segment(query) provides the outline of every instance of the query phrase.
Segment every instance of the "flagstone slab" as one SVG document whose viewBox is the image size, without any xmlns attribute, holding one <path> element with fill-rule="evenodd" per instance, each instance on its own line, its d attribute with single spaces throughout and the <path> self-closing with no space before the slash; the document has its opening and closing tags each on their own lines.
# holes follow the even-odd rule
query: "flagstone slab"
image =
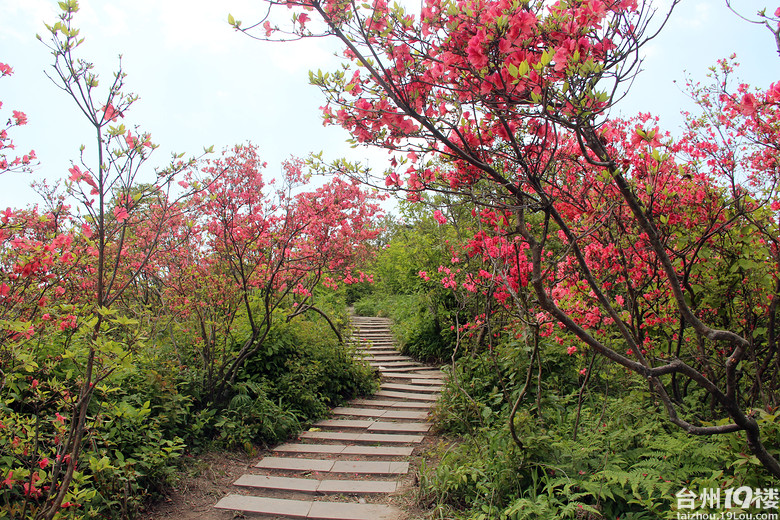
<svg viewBox="0 0 780 520">
<path fill-rule="evenodd" d="M 331 410 L 331 413 L 335 415 L 359 416 L 370 417 L 382 417 L 388 410 L 377 409 L 373 408 L 344 407 L 338 407 Z"/>
<path fill-rule="evenodd" d="M 316 427 L 339 428 L 356 429 L 361 429 L 368 428 L 375 421 L 369 420 L 341 419 L 327 419 L 318 421 L 313 425 Z"/>
<path fill-rule="evenodd" d="M 339 494 L 353 494 L 351 495 L 389 493 L 396 492 L 398 485 L 397 481 L 374 480 L 337 480 L 333 479 L 319 480 L 313 479 L 250 474 L 244 474 L 233 485 L 258 489 L 273 489 L 279 491 L 287 491 L 300 493 Z M 405 472 L 398 471 L 399 467 L 387 463 L 381 466 L 382 471 L 359 471 L 355 473 L 372 474 L 396 474 L 408 472 L 408 465 Z M 340 471 L 344 473 L 355 471 Z"/>
<path fill-rule="evenodd" d="M 428 367 L 419 364 L 415 366 L 406 366 L 402 367 L 390 366 L 385 366 L 382 370 L 383 376 L 385 372 L 392 377 L 396 373 L 407 373 L 415 375 L 415 377 L 420 377 L 419 374 L 431 374 L 436 376 L 441 377 L 441 372 L 434 372 Z"/>
<path fill-rule="evenodd" d="M 432 402 L 437 400 L 438 396 L 434 395 L 417 393 L 380 390 L 374 394 L 379 397 L 383 397 L 403 399 L 419 401 L 430 401 Z"/>
<path fill-rule="evenodd" d="M 420 364 L 413 372 L 415 374 L 421 374 L 432 375 L 440 377 L 444 377 L 445 375 L 443 371 L 442 371 L 440 367 L 433 367 L 428 365 L 424 365 Z"/>
<path fill-rule="evenodd" d="M 307 439 L 330 440 L 336 440 L 348 442 L 357 442 L 361 434 L 359 433 L 338 432 L 326 431 L 308 431 L 301 433 L 300 438 Z"/>
<path fill-rule="evenodd" d="M 354 445 L 350 446 L 346 446 L 344 450 L 340 453 L 343 455 L 378 456 L 400 456 L 407 457 L 412 455 L 414 447 L 408 446 L 373 446 Z"/>
<path fill-rule="evenodd" d="M 337 473 L 375 474 L 389 475 L 396 474 L 404 474 L 408 472 L 409 466 L 409 462 L 377 461 L 336 461 L 333 466 L 332 472 Z"/>
<path fill-rule="evenodd" d="M 433 381 L 429 384 L 440 384 L 443 380 L 442 376 L 431 375 L 417 371 L 409 373 L 410 372 L 393 372 L 386 374 L 382 374 L 384 378 L 393 379 L 424 380 L 429 381 Z"/>
<path fill-rule="evenodd" d="M 369 417 L 387 419 L 407 419 L 411 420 L 420 419 L 425 420 L 428 416 L 428 412 L 422 411 L 389 410 L 385 409 L 366 408 L 345 407 L 338 407 L 330 411 L 335 415 Z"/>
<path fill-rule="evenodd" d="M 393 520 L 400 517 L 401 513 L 400 509 L 392 506 L 380 504 L 364 504 L 316 501 L 312 503 L 312 506 L 307 518 L 321 520 Z"/>
<path fill-rule="evenodd" d="M 306 501 L 239 495 L 230 494 L 223 498 L 217 503 L 215 507 L 220 509 L 235 510 L 270 515 L 276 515 L 301 518 L 312 518 L 308 516 L 312 507 L 313 501 Z"/>
<path fill-rule="evenodd" d="M 334 461 L 330 460 L 301 458 L 277 457 L 264 457 L 254 466 L 258 468 L 299 471 L 314 471 L 329 472 L 333 466 Z"/>
<path fill-rule="evenodd" d="M 400 419 L 414 420 L 416 419 L 423 420 L 428 419 L 429 413 L 424 411 L 415 411 L 393 410 L 388 410 L 380 417 L 383 419 Z"/>
<path fill-rule="evenodd" d="M 410 380 L 410 384 L 421 385 L 428 385 L 433 387 L 437 389 L 437 391 L 441 391 L 443 388 L 443 380 L 439 378 L 435 378 L 415 379 L 414 378 Z"/>
<path fill-rule="evenodd" d="M 234 482 L 234 485 L 245 487 L 280 490 L 307 493 L 315 493 L 318 489 L 320 482 L 319 480 L 311 479 L 251 474 L 244 474 L 238 480 Z"/>
<path fill-rule="evenodd" d="M 400 384 L 402 383 L 382 383 L 381 388 L 385 390 L 389 390 L 410 391 L 414 392 L 435 393 L 439 392 L 440 387 L 434 387 L 426 385 Z"/>
<path fill-rule="evenodd" d="M 378 368 L 382 369 L 389 368 L 410 368 L 416 366 L 418 362 L 412 361 L 375 361 L 371 359 L 367 359 L 369 365 Z"/>
<path fill-rule="evenodd" d="M 398 508 L 382 504 L 362 504 L 338 502 L 281 499 L 241 495 L 228 495 L 219 501 L 216 506 L 218 509 L 236 510 L 264 515 L 274 515 L 317 520 L 393 520 L 400 517 L 401 512 Z"/>
<path fill-rule="evenodd" d="M 365 433 L 329 432 L 304 432 L 300 437 L 306 439 L 333 440 L 366 443 L 379 443 L 383 442 L 392 443 L 417 443 L 422 442 L 422 436 L 413 435 L 395 434 Z"/>
<path fill-rule="evenodd" d="M 273 451 L 279 453 L 305 453 L 347 455 L 376 456 L 396 456 L 409 457 L 413 452 L 414 448 L 410 446 L 377 446 L 355 445 L 333 444 L 300 444 L 288 443 L 276 447 Z"/>
<path fill-rule="evenodd" d="M 375 421 L 368 428 L 368 432 L 397 433 L 424 433 L 430 430 L 431 426 L 431 423 L 407 422 L 397 422 Z"/>
<path fill-rule="evenodd" d="M 428 409 L 433 406 L 433 402 L 396 401 L 377 399 L 357 399 L 352 400 L 352 404 L 363 406 L 375 406 L 383 408 L 401 409 L 405 408 L 410 409 Z"/>
<path fill-rule="evenodd" d="M 402 443 L 406 444 L 415 443 L 421 443 L 423 439 L 423 435 L 413 435 L 389 433 L 365 433 L 360 435 L 359 442 L 374 443 Z"/>
<path fill-rule="evenodd" d="M 416 375 L 425 375 L 437 377 L 441 378 L 445 377 L 444 372 L 437 368 L 433 368 L 426 366 L 421 366 L 412 372 Z"/>
<path fill-rule="evenodd" d="M 345 494 L 349 495 L 356 494 L 369 494 L 392 493 L 396 491 L 398 487 L 398 482 L 394 481 L 370 480 L 322 480 L 319 484 L 316 492 L 326 494 Z"/>
<path fill-rule="evenodd" d="M 342 444 L 314 444 L 292 443 L 287 443 L 274 447 L 272 451 L 282 453 L 308 453 L 331 454 L 341 454 L 347 446 Z"/>
</svg>

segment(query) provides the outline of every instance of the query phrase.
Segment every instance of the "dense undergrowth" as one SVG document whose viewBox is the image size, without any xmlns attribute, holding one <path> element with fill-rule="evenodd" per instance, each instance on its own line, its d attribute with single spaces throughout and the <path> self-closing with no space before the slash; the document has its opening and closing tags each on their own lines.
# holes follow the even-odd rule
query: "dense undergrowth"
<svg viewBox="0 0 780 520">
<path fill-rule="evenodd" d="M 339 342 L 325 320 L 312 313 L 286 323 L 281 312 L 261 350 L 248 360 L 225 398 L 216 401 L 202 392 L 204 374 L 194 362 L 199 355 L 193 344 L 183 343 L 184 331 L 177 338 L 164 335 L 149 340 L 123 367 L 99 384 L 89 410 L 87 431 L 80 462 L 61 518 L 137 518 L 140 510 L 175 484 L 187 458 L 209 450 L 242 450 L 250 454 L 265 446 L 278 443 L 299 432 L 302 426 L 324 415 L 328 408 L 355 396 L 372 392 L 376 384 L 370 368 L 353 360 L 350 350 Z M 61 356 L 65 336 L 4 361 L 0 399 L 0 466 L 8 468 L 0 494 L 0 513 L 14 519 L 35 513 L 57 455 L 48 449 L 65 430 L 65 418 L 59 413 L 73 390 L 62 385 L 74 368 Z M 343 305 L 338 317 L 343 328 L 346 317 Z"/>
</svg>

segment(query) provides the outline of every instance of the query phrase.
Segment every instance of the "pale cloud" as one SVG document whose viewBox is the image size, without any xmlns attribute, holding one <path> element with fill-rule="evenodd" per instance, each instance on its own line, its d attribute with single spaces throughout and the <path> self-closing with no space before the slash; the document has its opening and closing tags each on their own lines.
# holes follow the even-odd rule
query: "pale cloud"
<svg viewBox="0 0 780 520">
<path fill-rule="evenodd" d="M 680 17 L 680 25 L 694 29 L 699 29 L 707 26 L 710 21 L 712 13 L 712 7 L 709 3 L 700 2 L 694 5 L 694 16 L 688 17 Z"/>
<path fill-rule="evenodd" d="M 341 61 L 333 54 L 337 48 L 330 41 L 323 39 L 314 39 L 278 44 L 267 45 L 264 51 L 269 58 L 274 67 L 285 73 L 298 73 L 304 71 L 320 69 L 324 72 L 334 70 Z"/>
<path fill-rule="evenodd" d="M 41 34 L 45 29 L 44 22 L 52 22 L 56 17 L 59 11 L 56 7 L 56 3 L 46 0 L 26 0 L 22 2 L 15 0 L 0 0 L 0 10 L 6 18 L 19 20 L 23 23 L 12 24 L 4 24 L 0 36 L 0 41 L 4 40 L 21 41 L 27 40 L 35 33 Z"/>
</svg>

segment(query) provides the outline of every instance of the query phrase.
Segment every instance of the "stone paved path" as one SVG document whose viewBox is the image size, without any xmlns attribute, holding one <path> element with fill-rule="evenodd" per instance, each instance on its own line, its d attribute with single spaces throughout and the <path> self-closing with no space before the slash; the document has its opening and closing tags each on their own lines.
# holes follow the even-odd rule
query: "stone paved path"
<svg viewBox="0 0 780 520">
<path fill-rule="evenodd" d="M 352 400 L 348 405 L 332 409 L 332 418 L 320 421 L 308 431 L 302 433 L 298 441 L 280 445 L 257 463 L 252 473 L 243 475 L 234 483 L 236 491 L 220 500 L 215 507 L 249 514 L 254 517 L 281 519 L 303 518 L 329 520 L 395 520 L 402 517 L 401 510 L 390 504 L 389 496 L 397 490 L 399 481 L 409 470 L 409 461 L 429 430 L 428 411 L 437 398 L 442 385 L 443 373 L 396 353 L 387 318 L 353 317 L 359 354 L 381 373 L 381 389 L 373 398 Z"/>
</svg>

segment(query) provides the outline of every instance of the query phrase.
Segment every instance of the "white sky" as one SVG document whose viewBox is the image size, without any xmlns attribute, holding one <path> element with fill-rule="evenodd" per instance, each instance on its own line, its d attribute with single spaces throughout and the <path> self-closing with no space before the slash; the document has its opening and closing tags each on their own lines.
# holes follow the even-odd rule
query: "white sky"
<svg viewBox="0 0 780 520">
<path fill-rule="evenodd" d="M 383 170 L 385 153 L 348 148 L 346 132 L 336 127 L 323 128 L 317 108 L 324 103 L 318 88 L 308 85 L 308 70 L 336 70 L 335 42 L 323 40 L 283 44 L 260 43 L 233 31 L 227 23 L 228 12 L 247 23 L 259 18 L 264 4 L 259 0 L 82 0 L 76 23 L 86 40 L 80 55 L 95 63 L 103 81 L 108 83 L 121 52 L 127 87 L 142 97 L 126 116 L 125 124 L 137 124 L 162 146 L 152 155 L 151 165 L 165 165 L 172 151 L 194 155 L 213 144 L 216 150 L 250 140 L 259 146 L 271 175 L 279 171 L 281 161 L 292 155 L 304 156 L 323 150 L 327 158 L 346 156 L 354 160 L 370 159 L 371 166 Z M 33 175 L 7 174 L 0 177 L 0 207 L 19 207 L 37 199 L 27 187 L 32 179 L 64 177 L 81 144 L 90 146 L 92 134 L 73 103 L 42 74 L 51 64 L 49 50 L 35 38 L 36 33 L 47 39 L 44 22 L 53 23 L 58 13 L 55 0 L 0 0 L 0 60 L 14 68 L 14 76 L 0 80 L 1 119 L 8 118 L 12 109 L 27 112 L 29 125 L 11 130 L 19 152 L 35 148 L 41 163 Z M 780 62 L 769 30 L 744 23 L 726 9 L 724 0 L 684 0 L 659 38 L 647 48 L 647 59 L 631 93 L 620 108 L 625 116 L 644 110 L 659 115 L 670 130 L 680 125 L 679 111 L 690 107 L 674 80 L 683 82 L 685 71 L 701 79 L 715 60 L 736 52 L 742 65 L 739 75 L 748 83 L 764 87 L 779 79 Z M 766 6 L 771 13 L 776 7 L 756 0 L 733 0 L 747 16 Z"/>
</svg>

